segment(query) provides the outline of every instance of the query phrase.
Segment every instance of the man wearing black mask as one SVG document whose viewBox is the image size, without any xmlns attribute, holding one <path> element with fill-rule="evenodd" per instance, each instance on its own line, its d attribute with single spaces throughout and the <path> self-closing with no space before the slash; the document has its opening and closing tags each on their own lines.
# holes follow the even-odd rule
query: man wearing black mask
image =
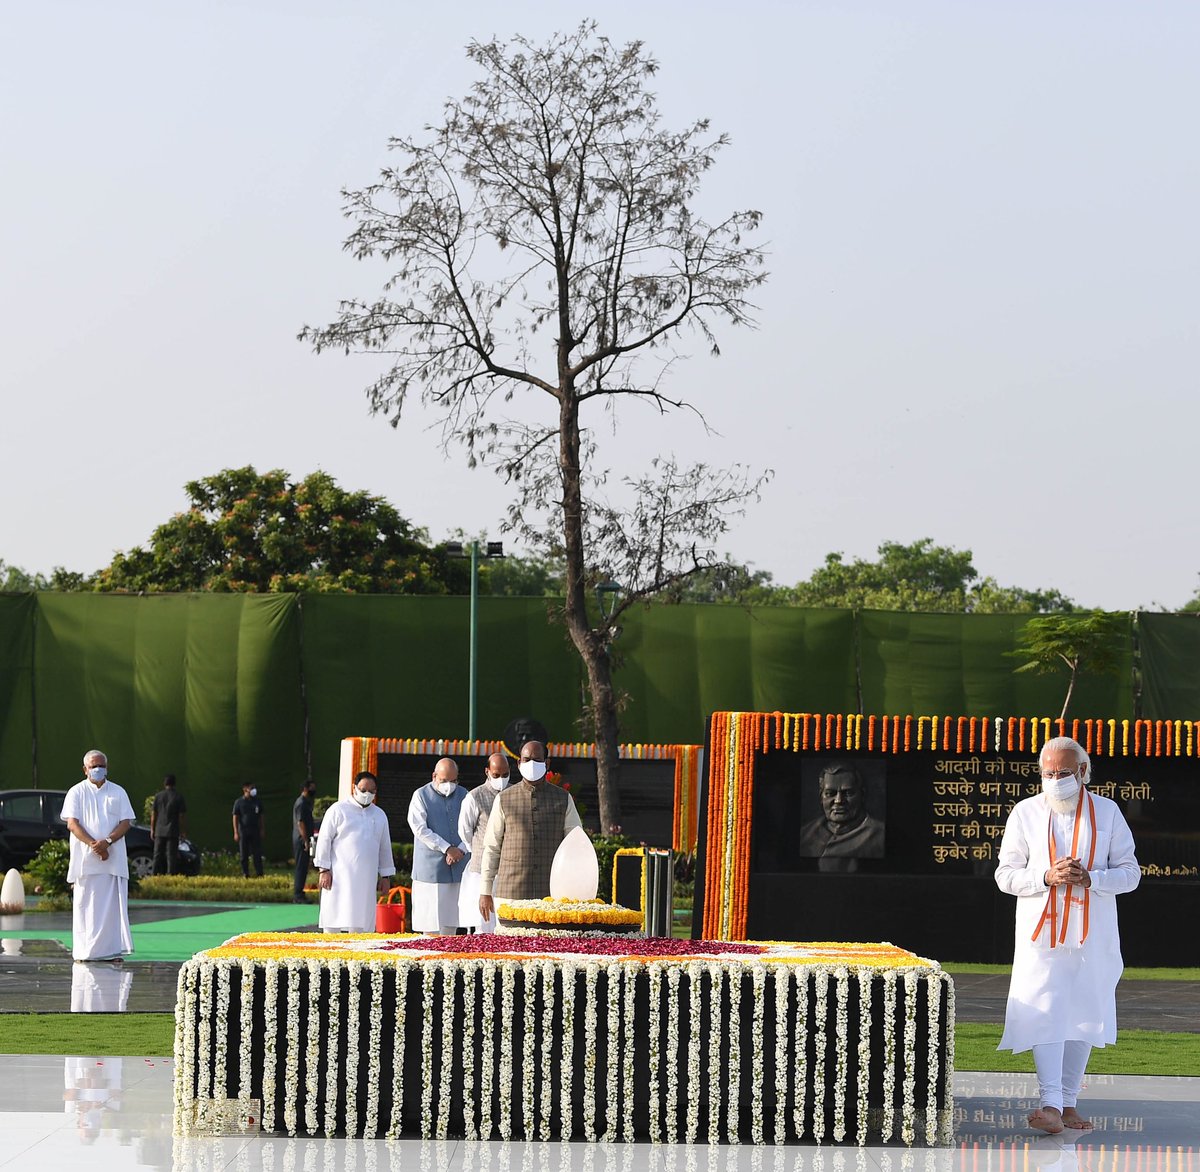
<svg viewBox="0 0 1200 1172">
<path fill-rule="evenodd" d="M 315 829 L 314 808 L 314 800 L 316 792 L 316 783 L 310 778 L 303 784 L 301 792 L 293 806 L 293 847 L 295 862 L 293 903 L 303 904 L 309 902 L 303 892 L 311 865 L 310 846 Z"/>
</svg>

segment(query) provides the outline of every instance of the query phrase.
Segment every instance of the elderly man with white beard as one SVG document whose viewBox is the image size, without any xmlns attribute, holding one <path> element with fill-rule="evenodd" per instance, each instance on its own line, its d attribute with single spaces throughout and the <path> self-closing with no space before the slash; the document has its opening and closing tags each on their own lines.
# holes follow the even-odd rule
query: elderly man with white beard
<svg viewBox="0 0 1200 1172">
<path fill-rule="evenodd" d="M 1043 792 L 1018 803 L 1010 814 L 1002 839 L 996 881 L 1001 890 L 1017 897 L 1015 949 L 1004 1034 L 997 1049 L 1032 1050 L 1039 1083 L 1040 1105 L 1027 1119 L 1032 1128 L 1050 1134 L 1093 1127 L 1076 1108 L 1091 1048 L 1116 1043 L 1116 986 L 1122 971 L 1115 896 L 1136 889 L 1141 875 L 1131 831 L 1115 802 L 1087 790 L 1091 775 L 1090 759 L 1084 748 L 1071 738 L 1059 737 L 1046 741 L 1038 758 Z"/>
</svg>

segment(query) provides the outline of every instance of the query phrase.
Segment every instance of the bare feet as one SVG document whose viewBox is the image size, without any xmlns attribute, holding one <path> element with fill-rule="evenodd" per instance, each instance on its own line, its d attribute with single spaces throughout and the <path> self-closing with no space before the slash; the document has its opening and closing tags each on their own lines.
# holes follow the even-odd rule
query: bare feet
<svg viewBox="0 0 1200 1172">
<path fill-rule="evenodd" d="M 1030 1114 L 1028 1121 L 1029 1126 L 1048 1134 L 1058 1134 L 1064 1130 L 1064 1117 L 1057 1109 L 1050 1107 L 1041 1107 Z"/>
<path fill-rule="evenodd" d="M 1093 1129 L 1093 1123 L 1089 1120 L 1082 1118 L 1078 1112 L 1074 1107 L 1068 1107 L 1063 1110 L 1061 1118 L 1064 1126 L 1070 1128 L 1081 1130 L 1089 1130 Z"/>
</svg>

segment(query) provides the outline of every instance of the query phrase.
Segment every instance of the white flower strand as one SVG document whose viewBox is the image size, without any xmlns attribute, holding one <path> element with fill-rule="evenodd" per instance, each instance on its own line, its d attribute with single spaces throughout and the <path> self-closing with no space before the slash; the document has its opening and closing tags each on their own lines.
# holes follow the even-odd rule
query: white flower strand
<svg viewBox="0 0 1200 1172">
<path fill-rule="evenodd" d="M 606 1077 L 605 1133 L 600 1139 L 610 1143 L 619 1139 L 619 1084 L 621 1045 L 620 993 L 621 989 L 618 967 L 614 965 L 605 965 L 607 998 Z"/>
<path fill-rule="evenodd" d="M 772 974 L 775 993 L 774 1035 L 775 1039 L 775 1106 L 774 1143 L 779 1146 L 785 1143 L 787 1135 L 787 1097 L 789 1060 L 788 1039 L 789 976 L 784 966 L 777 966 Z"/>
<path fill-rule="evenodd" d="M 915 1137 L 915 1080 L 914 1057 L 916 1041 L 916 975 L 911 969 L 904 972 L 903 977 L 905 1004 L 904 1048 L 905 1066 L 902 1091 L 903 1095 L 901 1138 L 905 1144 L 911 1146 Z"/>
<path fill-rule="evenodd" d="M 741 967 L 736 971 L 727 971 L 722 964 L 720 968 L 722 984 L 727 982 L 729 999 L 729 1016 L 723 1030 L 714 1028 L 712 1032 L 719 1044 L 719 1034 L 727 1032 L 729 1045 L 727 1082 L 728 1090 L 726 1101 L 726 1143 L 739 1144 L 740 1115 L 741 1052 L 740 1048 L 741 1032 L 740 1012 L 741 1007 L 742 974 Z M 715 1014 L 720 1015 L 721 1001 L 718 996 L 714 1004 Z M 715 1028 L 720 1018 L 715 1016 L 711 1020 Z M 719 1069 L 718 1064 L 714 1063 L 713 1069 Z"/>
<path fill-rule="evenodd" d="M 381 963 L 373 960 L 364 967 L 369 976 L 370 992 L 368 1022 L 368 1059 L 366 1097 L 367 1107 L 363 1127 L 363 1138 L 376 1138 L 379 1134 L 378 1102 L 381 1086 L 382 997 L 383 991 L 383 971 Z"/>
<path fill-rule="evenodd" d="M 515 966 L 507 963 L 501 971 L 502 1002 L 501 1011 L 502 1044 L 501 1048 L 499 1077 L 500 1089 L 500 1115 L 499 1126 L 501 1137 L 506 1140 L 512 1137 L 511 1097 L 509 1090 L 513 1081 L 513 1042 L 512 1029 L 514 1008 Z"/>
<path fill-rule="evenodd" d="M 463 1091 L 463 1109 L 466 1139 L 472 1141 L 478 1139 L 476 1120 L 477 1105 L 475 1099 L 475 1046 L 471 1040 L 464 1048 L 463 1061 L 464 1086 Z M 479 964 L 470 963 L 463 966 L 463 997 L 464 1033 L 468 1039 L 474 1039 L 475 1021 L 476 982 L 481 972 Z M 490 1021 L 485 1023 L 485 1029 L 491 1029 Z"/>
<path fill-rule="evenodd" d="M 218 961 L 216 965 L 215 980 L 216 988 L 214 1074 L 213 1095 L 214 1100 L 219 1101 L 227 1098 L 227 1074 L 229 1027 L 229 1015 L 231 995 L 230 986 L 232 969 L 229 961 Z"/>
<path fill-rule="evenodd" d="M 668 991 L 667 1038 L 667 1050 L 666 1059 L 667 1081 L 666 1118 L 669 1131 L 665 1138 L 673 1144 L 680 1141 L 677 1124 L 678 1091 L 679 1087 L 678 1070 L 679 1036 L 679 991 L 682 969 L 680 965 L 672 965 L 666 969 Z"/>
<path fill-rule="evenodd" d="M 527 1142 L 535 1138 L 535 1124 L 536 1105 L 534 1098 L 534 1060 L 536 992 L 534 973 L 537 961 L 523 961 L 521 965 L 523 992 L 521 1078 L 523 1135 Z"/>
<path fill-rule="evenodd" d="M 335 1086 L 344 1079 L 346 1104 L 345 1129 L 347 1139 L 359 1136 L 358 1100 L 358 1085 L 360 1062 L 358 1051 L 361 1029 L 360 1021 L 363 968 L 361 962 L 336 962 L 330 965 L 329 1034 L 330 1058 L 326 1068 L 327 1083 L 332 1074 Z M 340 986 L 343 972 L 346 976 L 347 992 L 347 1012 L 345 1026 L 347 1045 L 346 1067 L 342 1079 L 338 1078 L 340 1018 Z M 325 1116 L 325 1135 L 331 1137 L 336 1127 L 333 1108 L 336 1103 L 336 1093 L 327 1096 L 327 1108 Z M 370 1050 L 368 1041 L 368 1062 Z"/>
<path fill-rule="evenodd" d="M 264 1065 L 262 1091 L 262 1120 L 265 1127 L 274 1130 L 278 1128 L 276 1097 L 276 1072 L 278 1037 L 278 1003 L 280 964 L 276 961 L 269 961 L 264 964 Z"/>
<path fill-rule="evenodd" d="M 871 969 L 864 968 L 857 971 L 859 1012 L 857 1060 L 858 1073 L 856 1113 L 857 1117 L 856 1141 L 861 1146 L 866 1144 L 869 1118 L 869 1104 L 868 1099 L 872 1066 L 871 1030 L 872 1024 L 873 973 Z"/>
<path fill-rule="evenodd" d="M 634 1094 L 635 1042 L 637 1031 L 635 1016 L 635 970 L 626 964 L 620 966 L 624 1020 L 622 1046 L 623 1065 L 622 1070 L 622 1123 L 621 1138 L 629 1144 L 634 1140 Z"/>
<path fill-rule="evenodd" d="M 716 963 L 710 962 L 705 965 L 709 975 L 709 1006 L 708 1019 L 710 1024 L 709 1037 L 708 1093 L 708 1142 L 714 1149 L 720 1141 L 720 1077 L 721 1065 L 720 1056 L 721 1030 L 719 1026 L 724 980 L 724 967 Z"/>
<path fill-rule="evenodd" d="M 821 969 L 814 974 L 816 988 L 815 1031 L 814 1029 L 815 1055 L 813 1082 L 813 1135 L 818 1144 L 823 1142 L 825 1131 L 825 1111 L 824 1096 L 825 1074 L 825 1059 L 827 1043 L 826 1031 L 828 1002 L 828 988 L 829 976 L 828 971 Z"/>
<path fill-rule="evenodd" d="M 884 1041 L 883 1066 L 883 1115 L 881 1129 L 881 1139 L 885 1142 L 891 1139 L 895 1128 L 894 1098 L 895 1092 L 895 1074 L 896 976 L 895 972 L 884 972 L 883 977 L 883 1019 Z"/>
<path fill-rule="evenodd" d="M 849 1042 L 848 1003 L 850 972 L 845 969 L 838 969 L 835 980 L 836 996 L 836 1053 L 833 1140 L 840 1143 L 845 1137 L 846 1131 L 845 1116 Z"/>
<path fill-rule="evenodd" d="M 947 973 L 943 975 L 947 998 L 946 1025 L 946 1054 L 945 1095 L 937 1143 L 948 1146 L 953 1140 L 953 1122 L 954 1112 L 953 1079 L 955 1068 L 955 1025 L 956 1021 L 955 988 L 953 980 Z"/>
<path fill-rule="evenodd" d="M 200 1064 L 197 1095 L 199 1100 L 198 1121 L 207 1121 L 207 1104 L 211 1097 L 212 1075 L 213 1016 L 213 985 L 215 974 L 215 965 L 209 964 L 202 968 L 198 1004 L 198 1010 L 200 1021 L 200 1037 L 198 1049 L 198 1057 Z"/>
<path fill-rule="evenodd" d="M 173 1085 L 175 1131 L 182 1132 L 191 1124 L 186 1115 L 194 1093 L 196 1069 L 195 992 L 198 979 L 198 966 L 186 963 L 179 971 L 177 982 L 176 1017 L 173 1056 L 176 1073 Z"/>
<path fill-rule="evenodd" d="M 284 1078 L 285 1092 L 284 1115 L 284 1126 L 288 1135 L 295 1136 L 297 1129 L 297 1111 L 299 1059 L 299 1038 L 298 1027 L 301 1009 L 299 991 L 300 969 L 303 962 L 287 961 L 287 1020 L 296 1030 L 295 1035 L 287 1039 Z"/>
<path fill-rule="evenodd" d="M 599 965 L 594 961 L 588 963 L 586 973 L 584 1080 L 584 1124 L 585 1138 L 591 1143 L 596 1141 L 596 1075 L 597 1055 L 596 1051 L 598 996 L 596 988 Z"/>
<path fill-rule="evenodd" d="M 240 967 L 239 1012 L 238 1098 L 243 1115 L 252 1096 L 253 1034 L 253 1000 L 256 966 L 253 962 L 244 962 Z"/>
<path fill-rule="evenodd" d="M 320 961 L 313 959 L 308 962 L 308 1005 L 305 1059 L 305 1087 L 306 1091 L 304 1121 L 308 1135 L 315 1135 L 318 1131 L 318 1105 L 319 1073 L 321 1065 L 322 1033 L 320 1021 L 320 986 L 322 966 Z M 331 1081 L 327 1085 L 331 1091 L 337 1083 Z M 293 1094 L 289 1078 L 289 1098 Z M 298 1021 L 289 1014 L 289 1020 Z"/>
<path fill-rule="evenodd" d="M 389 1138 L 398 1138 L 401 1134 L 403 1125 L 405 1041 L 407 1016 L 407 989 L 413 966 L 408 962 L 399 962 L 394 971 L 396 990 L 396 1020 L 393 1033 L 393 1064 L 392 1113 L 388 1134 Z"/>
<path fill-rule="evenodd" d="M 554 990 L 555 964 L 547 958 L 538 965 L 538 982 L 541 992 L 543 1013 L 540 1037 L 541 1063 L 541 1093 L 538 1123 L 538 1139 L 544 1141 L 551 1137 L 553 1098 L 553 1073 L 552 1066 L 554 1027 Z"/>
<path fill-rule="evenodd" d="M 482 964 L 480 979 L 482 983 L 481 1010 L 483 1034 L 480 1073 L 480 1116 L 479 1139 L 485 1141 L 492 1140 L 493 1122 L 492 1116 L 494 1087 L 494 1031 L 496 1019 L 495 1008 L 495 980 L 497 972 L 496 961 L 488 959 Z"/>
<path fill-rule="evenodd" d="M 808 974 L 802 970 L 795 973 L 793 979 L 797 997 L 797 1004 L 793 1021 L 794 1035 L 793 1044 L 794 1066 L 794 1114 L 796 1138 L 801 1138 L 806 1134 L 805 1117 L 807 1106 L 808 1065 L 807 1050 L 807 1024 L 809 1012 L 808 983 Z"/>
<path fill-rule="evenodd" d="M 648 967 L 649 1043 L 649 1073 L 650 1079 L 649 1102 L 649 1137 L 654 1144 L 663 1142 L 660 1112 L 660 1099 L 661 1056 L 660 1047 L 661 1019 L 661 993 L 662 965 L 653 961 Z"/>
<path fill-rule="evenodd" d="M 560 1039 L 559 1118 L 559 1134 L 564 1144 L 570 1139 L 574 1124 L 573 1074 L 575 1027 L 575 995 L 577 968 L 573 963 L 561 966 L 560 974 L 562 985 L 562 1035 Z"/>
<path fill-rule="evenodd" d="M 935 1092 L 939 1071 L 939 1048 L 940 984 L 934 974 L 929 974 L 924 981 L 927 995 L 928 1062 L 926 1106 L 926 1142 L 931 1145 L 937 1143 L 938 1129 L 938 1115 Z"/>
<path fill-rule="evenodd" d="M 446 1140 L 448 1133 L 454 1056 L 462 1047 L 457 1044 L 457 1032 L 455 1022 L 456 998 L 456 985 L 459 966 L 451 961 L 445 961 L 440 965 L 443 982 L 442 1013 L 442 1036 L 440 1061 L 439 1112 L 436 1131 L 437 1140 Z"/>
<path fill-rule="evenodd" d="M 765 968 L 760 962 L 750 965 L 753 994 L 752 1047 L 752 1105 L 751 1134 L 752 1142 L 757 1145 L 764 1144 L 763 1109 L 764 1074 L 765 996 Z"/>
<path fill-rule="evenodd" d="M 422 1087 L 421 1110 L 421 1133 L 422 1139 L 428 1140 L 432 1133 L 432 1114 L 434 1083 L 433 1076 L 433 992 L 437 971 L 435 964 L 424 964 L 421 969 L 422 981 Z"/>
</svg>

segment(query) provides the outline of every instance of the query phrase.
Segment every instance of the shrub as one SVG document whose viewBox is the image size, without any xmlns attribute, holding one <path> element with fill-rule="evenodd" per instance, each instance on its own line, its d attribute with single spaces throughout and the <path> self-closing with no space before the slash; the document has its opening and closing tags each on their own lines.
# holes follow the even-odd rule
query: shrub
<svg viewBox="0 0 1200 1172">
<path fill-rule="evenodd" d="M 148 899 L 186 901 L 281 903 L 290 902 L 293 896 L 291 875 L 278 874 L 267 875 L 262 878 L 245 879 L 240 873 L 234 876 L 203 874 L 196 876 L 150 876 L 141 881 L 139 898 Z"/>
<path fill-rule="evenodd" d="M 633 840 L 621 834 L 592 836 L 592 843 L 596 853 L 599 866 L 599 897 L 607 900 L 612 895 L 612 871 L 614 855 L 618 849 L 637 846 Z"/>
<path fill-rule="evenodd" d="M 65 839 L 53 839 L 43 844 L 28 866 L 27 871 L 35 883 L 34 891 L 44 896 L 66 896 L 69 892 L 67 877 L 69 867 L 70 851 L 69 841 Z"/>
</svg>

